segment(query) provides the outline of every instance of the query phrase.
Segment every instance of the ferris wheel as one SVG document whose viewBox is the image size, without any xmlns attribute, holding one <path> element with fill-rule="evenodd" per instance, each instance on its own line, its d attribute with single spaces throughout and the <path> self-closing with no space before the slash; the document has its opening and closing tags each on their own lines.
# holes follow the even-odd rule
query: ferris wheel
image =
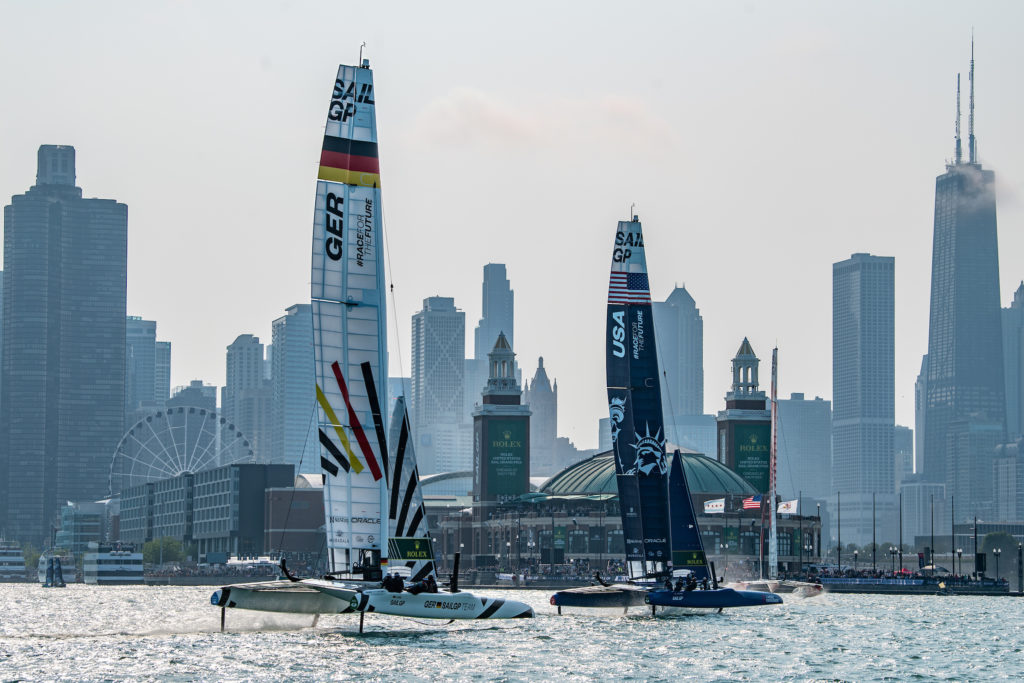
<svg viewBox="0 0 1024 683">
<path fill-rule="evenodd" d="M 251 440 L 238 428 L 214 410 L 193 406 L 176 406 L 154 412 L 137 421 L 122 437 L 112 457 L 109 473 L 110 496 L 117 495 L 125 488 L 230 464 L 256 461 Z"/>
</svg>

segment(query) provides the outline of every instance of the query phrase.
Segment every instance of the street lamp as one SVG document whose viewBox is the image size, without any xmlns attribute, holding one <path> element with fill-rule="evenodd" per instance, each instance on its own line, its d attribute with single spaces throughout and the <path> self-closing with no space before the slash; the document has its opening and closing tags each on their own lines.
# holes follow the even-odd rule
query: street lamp
<svg viewBox="0 0 1024 683">
<path fill-rule="evenodd" d="M 962 551 L 961 547 L 956 549 L 957 558 L 959 562 L 959 571 L 957 571 L 957 576 L 962 576 Z"/>
<path fill-rule="evenodd" d="M 853 552 L 855 563 L 855 572 L 856 572 L 858 568 L 858 563 L 857 565 L 859 552 L 858 550 L 854 550 Z"/>
<path fill-rule="evenodd" d="M 891 546 L 890 546 L 889 550 L 891 559 L 891 573 L 895 576 L 895 564 L 896 548 Z"/>
<path fill-rule="evenodd" d="M 512 561 L 511 563 L 511 542 L 507 540 L 505 544 L 506 546 L 506 560 L 511 570 Z"/>
<path fill-rule="evenodd" d="M 996 580 L 998 584 L 999 578 L 999 559 L 1002 552 L 1001 548 L 997 548 L 992 551 L 995 557 L 996 567 Z"/>
</svg>

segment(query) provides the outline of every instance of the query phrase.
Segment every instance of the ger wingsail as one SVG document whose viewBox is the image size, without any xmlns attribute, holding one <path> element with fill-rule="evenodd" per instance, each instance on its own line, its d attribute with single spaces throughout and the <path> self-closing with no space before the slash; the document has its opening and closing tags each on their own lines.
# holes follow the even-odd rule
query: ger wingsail
<svg viewBox="0 0 1024 683">
<path fill-rule="evenodd" d="M 400 400 L 391 437 L 394 448 L 389 458 L 387 414 L 382 410 L 381 390 L 388 375 L 381 200 L 373 74 L 366 59 L 358 66 L 340 65 L 332 90 L 319 162 L 313 225 L 311 284 L 315 388 L 320 464 L 323 477 L 328 575 L 315 579 L 300 579 L 289 574 L 287 581 L 226 586 L 212 596 L 217 606 L 284 612 L 319 613 L 359 611 L 361 632 L 364 614 L 369 612 L 450 620 L 533 617 L 533 610 L 525 603 L 458 591 L 455 579 L 448 594 L 438 595 L 434 560 L 404 402 Z"/>
</svg>

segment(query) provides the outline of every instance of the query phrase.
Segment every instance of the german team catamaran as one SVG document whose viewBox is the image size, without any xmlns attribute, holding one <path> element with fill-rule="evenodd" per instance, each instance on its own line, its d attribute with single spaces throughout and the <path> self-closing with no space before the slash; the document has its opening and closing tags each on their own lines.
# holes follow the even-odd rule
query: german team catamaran
<svg viewBox="0 0 1024 683">
<path fill-rule="evenodd" d="M 551 596 L 551 604 L 559 607 L 611 607 L 652 606 L 707 609 L 766 604 L 782 601 L 777 595 L 718 588 L 713 571 L 709 570 L 688 490 L 681 456 L 677 451 L 670 463 L 666 450 L 656 342 L 642 228 L 637 216 L 618 222 L 613 249 L 607 304 L 607 386 L 616 476 L 629 582 L 564 590 Z M 681 579 L 685 573 L 689 590 L 673 590 L 672 578 Z M 708 590 L 693 590 L 701 580 Z M 664 581 L 671 587 L 662 589 Z"/>
<path fill-rule="evenodd" d="M 319 167 L 314 218 L 311 290 L 320 463 L 323 475 L 329 573 L 323 577 L 224 586 L 210 598 L 219 607 L 308 614 L 359 612 L 361 631 L 365 612 L 448 620 L 534 617 L 531 606 L 517 601 L 480 597 L 457 589 L 457 566 L 447 593 L 436 593 L 436 570 L 404 400 L 397 401 L 388 439 L 386 414 L 382 412 L 379 390 L 388 374 L 381 202 L 373 76 L 367 59 L 357 66 L 340 65 L 332 92 Z"/>
</svg>

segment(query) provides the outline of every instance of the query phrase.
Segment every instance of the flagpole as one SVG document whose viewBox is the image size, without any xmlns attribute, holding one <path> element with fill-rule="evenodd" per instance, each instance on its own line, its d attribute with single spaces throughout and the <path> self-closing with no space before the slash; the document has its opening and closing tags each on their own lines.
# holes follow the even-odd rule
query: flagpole
<svg viewBox="0 0 1024 683">
<path fill-rule="evenodd" d="M 798 494 L 798 510 L 800 529 L 799 537 L 800 535 L 799 552 L 800 559 L 798 572 L 802 574 L 803 570 L 803 549 L 805 542 L 803 536 L 802 519 L 803 515 L 802 510 L 802 490 L 800 490 Z"/>
</svg>

